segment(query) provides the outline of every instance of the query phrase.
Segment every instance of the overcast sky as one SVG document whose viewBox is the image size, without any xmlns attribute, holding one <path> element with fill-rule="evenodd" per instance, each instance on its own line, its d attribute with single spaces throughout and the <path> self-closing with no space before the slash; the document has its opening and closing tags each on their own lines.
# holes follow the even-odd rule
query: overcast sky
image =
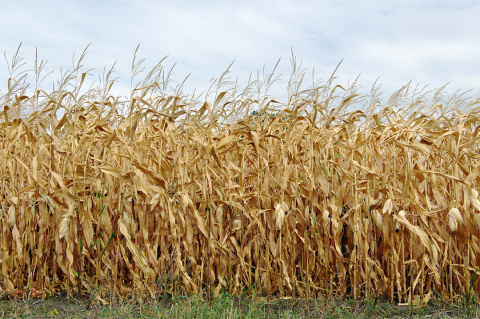
<svg viewBox="0 0 480 319">
<path fill-rule="evenodd" d="M 286 101 L 286 85 L 291 72 L 290 58 L 292 46 L 295 56 L 308 68 L 307 75 L 315 67 L 316 77 L 326 80 L 340 61 L 344 59 L 337 73 L 339 84 L 346 85 L 360 74 L 361 92 L 366 94 L 379 76 L 386 97 L 409 82 L 433 89 L 449 82 L 446 96 L 458 90 L 473 90 L 470 95 L 476 95 L 480 86 L 480 1 L 250 1 L 43 1 L 19 1 L 2 1 L 0 25 L 0 49 L 11 59 L 21 41 L 21 55 L 32 68 L 37 47 L 40 59 L 49 60 L 45 71 L 56 70 L 47 80 L 49 86 L 60 74 L 58 70 L 71 68 L 72 53 L 78 55 L 91 42 L 84 64 L 86 69 L 95 68 L 94 74 L 101 74 L 104 66 L 110 67 L 117 60 L 115 75 L 122 77 L 114 87 L 115 94 L 128 94 L 130 85 L 130 67 L 135 49 L 139 43 L 138 57 L 146 59 L 145 66 L 148 70 L 168 54 L 164 64 L 168 69 L 176 62 L 174 77 L 178 82 L 191 73 L 185 87 L 185 93 L 207 90 L 211 78 L 217 77 L 234 61 L 230 76 L 245 84 L 251 72 L 261 71 L 264 65 L 269 73 L 281 57 L 276 75 L 283 74 L 282 80 L 272 87 L 270 94 Z M 4 93 L 8 77 L 6 63 L 0 63 L 0 88 Z"/>
</svg>

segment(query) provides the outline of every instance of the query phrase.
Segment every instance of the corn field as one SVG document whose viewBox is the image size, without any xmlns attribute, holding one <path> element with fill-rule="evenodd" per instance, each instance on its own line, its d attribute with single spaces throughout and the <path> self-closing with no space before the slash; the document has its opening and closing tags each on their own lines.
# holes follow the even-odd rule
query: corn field
<svg viewBox="0 0 480 319">
<path fill-rule="evenodd" d="M 367 102 L 366 110 L 350 110 L 358 94 L 330 82 L 302 91 L 298 90 L 301 80 L 295 82 L 288 103 L 282 105 L 273 99 L 234 98 L 231 90 L 218 91 L 213 100 L 194 105 L 179 94 L 163 94 L 156 79 L 135 88 L 121 115 L 118 99 L 96 92 L 79 93 L 86 74 L 82 73 L 73 89 L 62 84 L 50 94 L 38 89 L 33 96 L 13 94 L 3 101 L 0 126 L 0 176 L 1 180 L 0 217 L 0 291 L 13 295 L 30 289 L 59 290 L 73 294 L 97 288 L 99 297 L 142 295 L 154 296 L 168 289 L 178 294 L 196 294 L 209 287 L 215 295 L 222 290 L 235 294 L 249 289 L 262 294 L 308 298 L 337 295 L 357 298 L 385 296 L 388 300 L 404 302 L 419 298 L 426 302 L 437 294 L 450 301 L 470 293 L 475 299 L 480 291 L 480 206 L 479 99 L 462 109 L 449 105 L 418 101 L 398 107 L 398 100 L 375 109 L 378 100 Z M 35 106 L 27 116 L 19 116 L 24 105 Z"/>
</svg>

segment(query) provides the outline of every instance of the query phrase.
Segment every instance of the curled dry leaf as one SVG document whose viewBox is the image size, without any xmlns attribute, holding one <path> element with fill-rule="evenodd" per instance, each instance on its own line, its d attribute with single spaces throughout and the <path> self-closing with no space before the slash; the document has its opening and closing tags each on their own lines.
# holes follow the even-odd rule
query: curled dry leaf
<svg viewBox="0 0 480 319">
<path fill-rule="evenodd" d="M 460 212 L 457 208 L 451 208 L 448 214 L 451 218 L 463 224 L 463 220 L 462 216 Z"/>
</svg>

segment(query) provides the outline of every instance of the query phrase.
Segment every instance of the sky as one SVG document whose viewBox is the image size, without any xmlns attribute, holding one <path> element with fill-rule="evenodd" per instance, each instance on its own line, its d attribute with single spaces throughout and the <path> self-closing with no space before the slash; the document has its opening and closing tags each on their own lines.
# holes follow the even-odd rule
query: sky
<svg viewBox="0 0 480 319">
<path fill-rule="evenodd" d="M 251 73 L 271 72 L 280 58 L 275 75 L 282 75 L 268 93 L 285 103 L 287 96 L 287 84 L 292 69 L 290 60 L 292 52 L 307 70 L 305 81 L 310 84 L 313 67 L 316 79 L 327 80 L 340 62 L 343 61 L 337 71 L 337 83 L 346 86 L 358 77 L 363 88 L 358 91 L 367 95 L 378 77 L 385 98 L 409 82 L 429 90 L 450 83 L 444 91 L 447 97 L 457 91 L 473 90 L 468 95 L 476 96 L 480 87 L 480 1 L 320 1 L 126 1 L 122 0 L 86 1 L 3 1 L 0 23 L 0 49 L 10 60 L 21 41 L 20 55 L 31 69 L 37 48 L 39 59 L 48 60 L 44 73 L 55 71 L 43 83 L 51 89 L 51 84 L 60 74 L 60 69 L 71 69 L 73 52 L 77 58 L 90 43 L 84 63 L 86 69 L 94 68 L 93 74 L 101 75 L 105 66 L 109 68 L 116 62 L 114 75 L 120 78 L 111 92 L 117 95 L 129 95 L 132 58 L 139 43 L 137 57 L 146 59 L 143 65 L 148 71 L 167 55 L 163 63 L 167 70 L 175 64 L 173 79 L 180 83 L 189 74 L 184 93 L 207 91 L 211 78 L 217 78 L 234 61 L 229 76 L 245 86 Z M 4 60 L 0 65 L 0 90 L 5 93 L 8 77 L 7 66 Z M 90 76 L 90 82 L 98 79 Z"/>
</svg>

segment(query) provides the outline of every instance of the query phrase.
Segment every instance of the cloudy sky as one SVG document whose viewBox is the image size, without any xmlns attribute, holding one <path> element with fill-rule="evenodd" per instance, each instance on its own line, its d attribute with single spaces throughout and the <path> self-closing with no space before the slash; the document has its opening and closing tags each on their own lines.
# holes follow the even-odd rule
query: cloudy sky
<svg viewBox="0 0 480 319">
<path fill-rule="evenodd" d="M 340 61 L 344 59 L 337 73 L 339 84 L 346 85 L 361 74 L 359 81 L 365 87 L 359 91 L 367 94 L 378 76 L 386 97 L 409 82 L 433 89 L 450 82 L 446 90 L 446 97 L 458 90 L 473 90 L 470 95 L 476 95 L 480 86 L 480 2 L 476 1 L 296 1 L 126 1 L 122 0 L 110 1 L 20 1 L 2 2 L 2 18 L 0 22 L 0 48 L 10 59 L 22 41 L 20 54 L 32 68 L 36 47 L 40 58 L 49 61 L 44 71 L 56 70 L 45 82 L 50 86 L 62 70 L 71 68 L 72 53 L 78 55 L 91 42 L 84 64 L 86 69 L 95 68 L 93 74 L 101 74 L 104 66 L 110 67 L 117 60 L 115 75 L 121 77 L 113 89 L 115 94 L 128 94 L 130 87 L 130 71 L 133 53 L 139 43 L 138 57 L 146 59 L 144 65 L 148 70 L 168 54 L 164 64 L 169 69 L 175 62 L 174 79 L 180 81 L 191 72 L 184 92 L 207 90 L 211 78 L 216 78 L 234 61 L 230 76 L 245 85 L 250 73 L 264 69 L 269 73 L 281 57 L 276 74 L 283 78 L 272 87 L 270 94 L 286 101 L 286 85 L 291 72 L 291 47 L 298 61 L 308 68 L 307 80 L 314 66 L 317 78 L 327 80 Z M 8 77 L 6 62 L 0 64 L 0 88 L 4 93 Z"/>
</svg>

